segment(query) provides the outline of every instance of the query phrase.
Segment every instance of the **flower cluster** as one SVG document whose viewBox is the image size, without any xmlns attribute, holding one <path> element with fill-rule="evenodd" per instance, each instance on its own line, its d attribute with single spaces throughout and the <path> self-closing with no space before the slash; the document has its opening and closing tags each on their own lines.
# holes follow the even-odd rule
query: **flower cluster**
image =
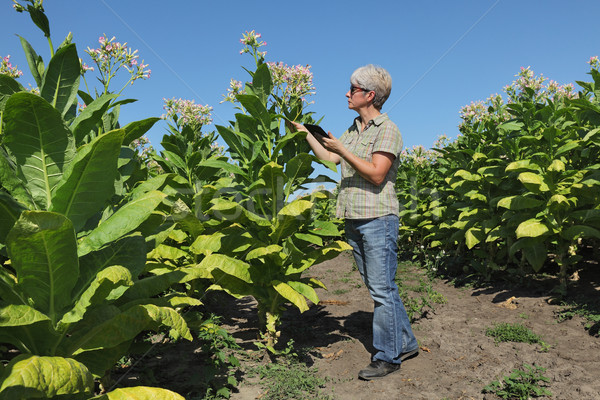
<svg viewBox="0 0 600 400">
<path fill-rule="evenodd" d="M 313 77 L 309 64 L 305 66 L 299 65 L 293 66 L 289 66 L 281 62 L 277 63 L 271 62 L 267 62 L 274 84 L 282 93 L 281 98 L 286 103 L 292 98 L 298 98 L 304 101 L 306 96 L 315 94 L 315 88 L 312 83 Z"/>
<path fill-rule="evenodd" d="M 230 86 L 227 90 L 227 94 L 223 95 L 224 99 L 220 103 L 228 102 L 235 103 L 237 94 L 245 94 L 245 90 L 243 88 L 243 83 L 234 79 L 230 79 Z"/>
<path fill-rule="evenodd" d="M 161 117 L 164 119 L 172 119 L 178 127 L 189 126 L 198 131 L 203 125 L 209 125 L 212 121 L 211 115 L 212 107 L 197 104 L 192 100 L 174 99 L 163 99 L 166 104 L 162 107 L 166 110 L 166 114 Z"/>
<path fill-rule="evenodd" d="M 571 98 L 575 96 L 574 88 L 572 84 L 560 85 L 556 82 L 551 80 L 546 86 L 544 82 L 548 80 L 540 74 L 540 76 L 535 76 L 533 71 L 528 66 L 527 68 L 521 67 L 521 71 L 516 75 L 517 79 L 510 85 L 505 87 L 504 90 L 509 99 L 508 102 L 528 101 L 543 102 L 550 100 L 555 101 L 566 97 Z"/>
<path fill-rule="evenodd" d="M 568 98 L 568 99 L 577 97 L 573 84 L 560 85 L 555 81 L 551 80 L 546 84 L 547 78 L 541 76 L 535 76 L 534 72 L 528 67 L 526 68 L 522 67 L 519 73 L 516 75 L 517 79 L 510 85 L 505 86 L 503 89 L 507 96 L 507 103 L 514 103 L 524 101 L 530 101 L 540 103 L 544 103 L 549 100 L 556 102 Z M 458 128 L 461 130 L 478 122 L 486 122 L 501 123 L 506 121 L 511 118 L 505 106 L 505 103 L 501 95 L 495 94 L 487 98 L 485 102 L 481 101 L 474 102 L 461 108 L 460 113 L 460 117 L 462 121 Z M 590 60 L 590 64 L 594 61 Z"/>
<path fill-rule="evenodd" d="M 590 57 L 590 59 L 588 62 L 589 66 L 590 64 L 591 69 L 599 70 L 600 68 L 600 62 L 598 56 L 592 56 L 594 57 Z"/>
<path fill-rule="evenodd" d="M 14 68 L 12 65 L 10 61 L 10 55 L 5 56 L 7 57 L 0 57 L 0 74 L 8 75 L 9 76 L 13 78 L 17 78 L 23 75 L 23 72 L 19 70 L 16 66 Z"/>
<path fill-rule="evenodd" d="M 39 9 L 44 12 L 43 5 L 43 0 L 27 0 L 25 1 L 32 4 L 27 6 Z M 27 11 L 27 8 L 19 3 L 17 0 L 13 0 L 13 7 L 17 12 L 21 13 Z"/>
<path fill-rule="evenodd" d="M 142 161 L 148 168 L 150 170 L 155 172 L 159 174 L 164 172 L 161 166 L 152 158 L 152 154 L 155 154 L 155 150 L 151 144 L 147 136 L 144 135 L 139 138 L 132 141 L 130 145 L 136 152 Z"/>
<path fill-rule="evenodd" d="M 80 60 L 81 70 L 81 75 L 83 75 L 88 71 L 93 71 L 95 70 L 94 67 L 87 65 L 80 57 L 79 62 Z"/>
<path fill-rule="evenodd" d="M 105 87 L 106 92 L 111 79 L 115 76 L 121 67 L 125 68 L 130 74 L 130 78 L 124 87 L 139 79 L 149 79 L 151 71 L 143 60 L 139 62 L 138 50 L 133 50 L 127 47 L 127 43 L 123 43 L 117 42 L 115 36 L 109 39 L 105 34 L 98 39 L 100 47 L 93 49 L 89 47 L 86 51 L 97 66 L 101 77 L 99 78 Z M 86 66 L 87 70 L 91 68 Z"/>
<path fill-rule="evenodd" d="M 244 48 L 240 52 L 240 54 L 249 53 L 253 54 L 256 60 L 263 61 L 267 53 L 266 51 L 261 52 L 257 50 L 268 43 L 258 40 L 262 37 L 260 33 L 257 33 L 253 30 L 249 32 L 247 31 L 241 36 L 240 43 L 244 44 Z"/>
<path fill-rule="evenodd" d="M 432 150 L 427 150 L 421 145 L 417 145 L 409 149 L 405 149 L 401 152 L 400 157 L 400 162 L 404 164 L 408 162 L 417 166 L 423 166 L 431 163 L 437 159 L 438 153 Z"/>
</svg>

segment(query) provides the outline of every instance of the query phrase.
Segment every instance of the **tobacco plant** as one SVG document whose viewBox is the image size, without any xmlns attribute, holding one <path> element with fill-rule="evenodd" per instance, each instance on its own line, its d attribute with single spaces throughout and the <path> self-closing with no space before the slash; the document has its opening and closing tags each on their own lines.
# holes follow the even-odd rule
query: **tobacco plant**
<svg viewBox="0 0 600 400">
<path fill-rule="evenodd" d="M 191 252 L 205 257 L 198 266 L 210 271 L 214 281 L 211 289 L 221 289 L 235 296 L 252 295 L 257 301 L 261 328 L 265 335 L 267 348 L 273 352 L 279 333 L 277 329 L 284 304 L 291 303 L 301 311 L 308 310 L 307 299 L 317 304 L 318 298 L 313 288 L 324 286 L 317 279 L 301 276 L 311 265 L 331 258 L 350 247 L 339 239 L 339 231 L 334 223 L 315 219 L 318 202 L 327 200 L 332 194 L 325 191 L 315 191 L 309 195 L 299 196 L 298 192 L 307 189 L 307 185 L 326 181 L 325 177 L 310 177 L 314 170 L 313 163 L 320 161 L 308 153 L 309 147 L 302 132 L 291 132 L 284 127 L 283 117 L 303 122 L 311 121 L 310 114 L 304 114 L 306 90 L 294 91 L 278 90 L 268 65 L 264 63 L 264 53 L 257 50 L 263 43 L 253 31 L 244 36 L 243 42 L 256 61 L 256 70 L 250 73 L 252 80 L 233 96 L 240 111 L 229 127 L 217 126 L 218 132 L 227 145 L 229 154 L 238 169 L 235 174 L 203 188 L 196 201 L 204 215 L 206 232 L 199 236 L 190 248 Z M 276 97 L 281 92 L 290 93 L 289 97 Z"/>
<path fill-rule="evenodd" d="M 19 353 L 1 372 L 0 398 L 28 398 L 35 397 L 88 398 L 93 391 L 93 377 L 100 377 L 126 353 L 132 340 L 142 331 L 166 327 L 173 338 L 191 338 L 187 325 L 176 309 L 189 304 L 199 304 L 197 300 L 176 295 L 155 299 L 165 288 L 145 273 L 146 253 L 158 240 L 167 199 L 168 185 L 164 178 L 141 183 L 121 168 L 129 163 L 127 145 L 151 126 L 147 121 L 138 121 L 118 129 L 103 130 L 109 95 L 91 101 L 87 109 L 74 116 L 80 69 L 80 64 L 75 45 L 68 40 L 55 51 L 47 66 L 30 46 L 24 46 L 31 68 L 39 72 L 40 96 L 27 92 L 11 77 L 0 74 L 0 108 L 2 112 L 0 144 L 0 248 L 2 265 L 0 269 L 0 341 L 14 347 Z M 133 390 L 141 398 L 182 398 L 174 393 L 152 388 L 118 389 L 100 398 L 126 398 Z M 40 1 L 31 1 L 27 11 L 38 19 L 43 10 Z M 129 194 L 123 189 L 134 181 L 138 184 Z M 192 279 L 181 271 L 178 280 Z"/>
<path fill-rule="evenodd" d="M 576 95 L 571 86 L 560 86 L 552 82 L 545 86 L 543 78 L 536 78 L 529 69 L 523 69 L 514 83 L 506 89 L 509 99 L 507 104 L 497 95 L 489 98 L 487 104 L 473 103 L 462 110 L 461 136 L 454 142 L 437 150 L 441 154 L 426 168 L 435 168 L 444 179 L 435 189 L 439 195 L 423 205 L 435 218 L 422 213 L 422 225 L 429 233 L 423 236 L 424 245 L 470 259 L 466 264 L 488 279 L 495 272 L 516 266 L 522 270 L 528 265 L 536 272 L 551 261 L 560 267 L 560 285 L 557 290 L 564 294 L 568 269 L 580 259 L 579 248 L 600 238 L 599 210 L 600 180 L 598 169 L 600 130 L 600 108 L 598 104 L 600 73 L 592 63 L 591 75 L 594 82 L 577 82 L 583 89 Z"/>
</svg>

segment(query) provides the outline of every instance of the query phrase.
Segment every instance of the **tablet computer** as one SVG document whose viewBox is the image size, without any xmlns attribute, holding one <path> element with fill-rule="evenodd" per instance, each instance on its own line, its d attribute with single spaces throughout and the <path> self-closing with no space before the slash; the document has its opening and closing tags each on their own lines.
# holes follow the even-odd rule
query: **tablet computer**
<svg viewBox="0 0 600 400">
<path fill-rule="evenodd" d="M 329 136 L 326 131 L 319 126 L 320 125 L 310 124 L 304 124 L 304 125 L 313 136 L 318 136 L 327 137 L 328 139 Z"/>
</svg>

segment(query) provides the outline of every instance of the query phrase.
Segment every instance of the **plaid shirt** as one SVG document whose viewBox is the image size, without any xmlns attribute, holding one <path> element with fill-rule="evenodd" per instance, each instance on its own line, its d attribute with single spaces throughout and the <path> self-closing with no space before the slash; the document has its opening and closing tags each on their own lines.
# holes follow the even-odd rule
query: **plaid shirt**
<svg viewBox="0 0 600 400">
<path fill-rule="evenodd" d="M 395 189 L 396 176 L 399 165 L 399 157 L 403 144 L 401 135 L 399 130 L 386 114 L 382 114 L 368 122 L 365 130 L 360 133 L 360 119 L 356 118 L 353 124 L 342 136 L 340 140 L 349 151 L 360 158 L 371 162 L 373 152 L 384 152 L 393 154 L 395 158 L 390 169 L 381 185 L 377 186 L 371 183 L 362 177 L 342 158 L 341 163 L 341 180 L 337 204 L 337 210 L 336 214 L 338 218 L 357 219 L 369 219 L 391 214 L 398 215 L 399 211 L 399 204 Z"/>
</svg>

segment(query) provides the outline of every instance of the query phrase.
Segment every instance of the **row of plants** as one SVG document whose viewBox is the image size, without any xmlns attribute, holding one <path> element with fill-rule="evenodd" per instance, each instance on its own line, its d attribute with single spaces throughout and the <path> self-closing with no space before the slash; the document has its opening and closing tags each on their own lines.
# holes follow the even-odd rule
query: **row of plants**
<svg viewBox="0 0 600 400">
<path fill-rule="evenodd" d="M 6 359 L 1 372 L 0 398 L 90 398 L 101 392 L 100 398 L 183 398 L 164 389 L 143 387 L 118 389 L 98 386 L 109 370 L 127 355 L 135 339 L 149 330 L 164 332 L 172 339 L 193 339 L 189 324 L 197 315 L 189 311 L 200 305 L 206 290 L 221 290 L 237 297 L 252 295 L 257 301 L 264 341 L 261 345 L 275 354 L 281 313 L 288 302 L 302 311 L 308 310 L 308 301 L 319 302 L 314 288 L 324 286 L 316 278 L 303 276 L 307 269 L 348 249 L 335 223 L 323 217 L 332 194 L 322 189 L 300 197 L 298 193 L 329 178 L 312 177 L 316 160 L 310 153 L 302 132 L 290 132 L 283 120 L 314 122 L 305 110 L 307 97 L 313 91 L 309 69 L 265 62 L 260 35 L 249 31 L 243 36 L 244 52 L 253 56 L 255 66 L 246 85 L 234 80 L 225 99 L 235 104 L 238 111 L 230 125 L 216 128 L 227 149 L 216 146 L 217 133 L 203 134 L 202 127 L 210 122 L 210 108 L 179 99 L 166 100 L 168 127 L 160 153 L 147 146 L 143 135 L 161 118 L 149 118 L 120 126 L 120 107 L 136 100 L 121 98 L 122 90 L 138 79 L 147 79 L 151 71 L 126 44 L 102 35 L 99 48 L 85 50 L 95 65 L 83 64 L 71 35 L 54 49 L 42 0 L 27 0 L 24 5 L 15 2 L 15 10 L 27 13 L 48 39 L 51 57 L 47 64 L 23 36 L 20 40 L 37 88 L 29 91 L 16 80 L 21 74 L 4 58 L 0 78 L 0 338 Z M 90 87 L 85 74 L 97 69 L 100 88 Z"/>
<path fill-rule="evenodd" d="M 592 248 L 597 248 L 600 237 L 600 175 L 598 162 L 600 146 L 600 76 L 598 58 L 590 59 L 592 82 L 577 82 L 582 89 L 576 92 L 571 84 L 563 86 L 536 75 L 528 68 L 522 69 L 513 83 L 504 89 L 508 97 L 507 103 L 500 95 L 491 96 L 486 102 L 472 103 L 461 111 L 460 136 L 451 142 L 446 139 L 430 152 L 420 147 L 405 153 L 397 182 L 398 196 L 403 207 L 400 245 L 417 257 L 431 257 L 432 263 L 440 264 L 439 259 L 458 260 L 464 271 L 489 279 L 497 272 L 513 271 L 521 273 L 541 271 L 544 266 L 558 265 L 560 280 L 557 292 L 565 294 L 569 270 Z"/>
</svg>

